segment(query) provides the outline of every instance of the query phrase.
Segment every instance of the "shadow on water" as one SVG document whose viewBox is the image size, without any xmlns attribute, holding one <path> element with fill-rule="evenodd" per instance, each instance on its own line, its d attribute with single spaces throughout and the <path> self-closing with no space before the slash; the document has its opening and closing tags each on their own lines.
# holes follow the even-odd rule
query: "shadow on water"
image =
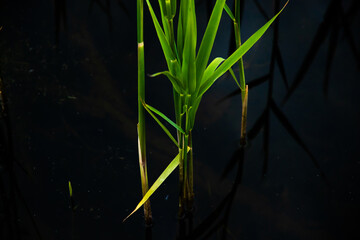
<svg viewBox="0 0 360 240">
<path fill-rule="evenodd" d="M 327 52 L 326 65 L 323 82 L 323 92 L 325 96 L 327 96 L 332 64 L 336 50 L 339 41 L 341 30 L 343 30 L 343 37 L 345 38 L 349 45 L 354 58 L 359 68 L 360 68 L 360 53 L 356 46 L 356 42 L 350 28 L 353 23 L 354 18 L 360 10 L 360 1 L 356 0 L 352 0 L 351 4 L 348 11 L 345 11 L 342 5 L 343 1 L 337 0 L 332 0 L 328 6 L 323 18 L 323 20 L 317 30 L 310 47 L 296 75 L 294 80 L 289 89 L 283 101 L 284 105 L 303 80 L 307 72 L 310 68 L 319 50 L 329 36 L 329 43 Z"/>
<path fill-rule="evenodd" d="M 6 91 L 2 80 L 0 77 L 0 103 L 1 107 L 0 112 L 0 235 L 1 239 L 18 240 L 23 239 L 29 229 L 25 226 L 26 222 L 22 216 L 21 209 L 24 208 L 30 220 L 32 229 L 36 232 L 37 239 L 43 239 L 33 215 L 24 198 L 19 187 L 16 172 L 16 165 L 24 174 L 29 175 L 28 171 L 16 160 L 13 144 L 11 123 L 8 110 L 8 101 L 6 95 Z"/>
<path fill-rule="evenodd" d="M 253 88 L 263 83 L 268 82 L 268 92 L 266 106 L 263 112 L 250 129 L 247 134 L 248 140 L 250 141 L 256 138 L 263 128 L 263 144 L 264 158 L 262 172 L 263 179 L 265 178 L 268 170 L 269 147 L 270 125 L 270 117 L 272 113 L 296 142 L 308 155 L 324 181 L 329 185 L 329 183 L 319 164 L 307 146 L 286 116 L 274 101 L 273 94 L 274 72 L 277 65 L 282 77 L 285 87 L 289 89 L 288 83 L 281 53 L 278 43 L 278 33 L 280 18 L 273 23 L 273 37 L 271 57 L 269 68 L 269 72 L 265 75 L 249 82 L 249 89 Z M 254 0 L 259 11 L 266 20 L 270 19 L 257 0 Z M 223 98 L 218 102 L 221 102 L 227 99 L 240 94 L 240 90 L 236 90 Z M 280 0 L 274 0 L 274 13 L 278 12 L 280 8 Z"/>
<path fill-rule="evenodd" d="M 190 215 L 186 218 L 179 221 L 179 240 L 202 239 L 208 239 L 211 237 L 220 233 L 221 239 L 227 239 L 229 234 L 228 229 L 229 221 L 236 194 L 238 191 L 238 187 L 242 181 L 245 151 L 245 146 L 240 146 L 233 155 L 231 159 L 222 174 L 222 178 L 226 176 L 230 171 L 236 167 L 235 165 L 238 164 L 236 170 L 236 175 L 231 188 L 228 193 L 208 216 L 200 223 L 193 229 L 192 222 L 192 215 Z"/>
</svg>

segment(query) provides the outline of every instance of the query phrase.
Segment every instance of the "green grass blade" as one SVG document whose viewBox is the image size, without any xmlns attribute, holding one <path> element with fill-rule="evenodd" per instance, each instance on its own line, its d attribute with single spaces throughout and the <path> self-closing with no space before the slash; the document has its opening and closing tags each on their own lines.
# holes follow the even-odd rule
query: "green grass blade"
<svg viewBox="0 0 360 240">
<path fill-rule="evenodd" d="M 70 181 L 68 181 L 69 190 L 69 194 L 70 198 L 72 197 L 73 193 L 72 186 Z M 1 29 L 0 28 L 0 30 L 1 30 Z"/>
<path fill-rule="evenodd" d="M 196 61 L 197 75 L 197 81 L 201 81 L 202 76 L 204 72 L 209 59 L 210 55 L 213 45 L 218 28 L 222 14 L 225 3 L 225 0 L 217 0 L 210 18 L 206 29 L 200 46 Z"/>
<path fill-rule="evenodd" d="M 224 8 L 227 13 L 231 19 L 232 21 L 236 21 L 236 20 L 231 10 L 227 4 L 225 4 Z"/>
<path fill-rule="evenodd" d="M 173 86 L 178 93 L 183 93 L 184 91 L 184 87 L 181 81 L 182 80 L 180 80 L 172 75 L 169 71 L 162 71 L 164 72 L 160 72 L 150 75 L 150 77 L 155 77 L 161 75 L 165 75 L 171 82 Z"/>
<path fill-rule="evenodd" d="M 186 88 L 190 94 L 194 92 L 196 88 L 196 65 L 195 61 L 196 55 L 196 26 L 195 15 L 194 13 L 195 9 L 190 5 L 188 12 L 188 16 L 185 36 L 185 40 L 183 52 L 182 72 L 182 76 L 184 80 Z"/>
<path fill-rule="evenodd" d="M 137 126 L 138 140 L 138 148 L 139 164 L 141 181 L 142 193 L 143 197 L 148 190 L 147 162 L 146 159 L 146 144 L 145 121 L 145 117 L 144 108 L 142 105 L 141 100 L 145 100 L 145 63 L 144 54 L 143 25 L 143 7 L 144 3 L 143 0 L 137 0 L 137 31 L 138 53 L 138 122 Z M 144 204 L 144 210 L 145 222 L 150 225 L 152 221 L 151 211 L 150 200 Z"/>
<path fill-rule="evenodd" d="M 230 68 L 229 71 L 232 77 L 238 86 L 241 90 L 245 90 L 246 89 L 242 89 L 242 88 L 234 73 L 235 72 L 231 69 L 233 68 Z"/>
<path fill-rule="evenodd" d="M 203 78 L 201 82 L 201 84 L 207 81 L 212 74 L 213 74 L 216 69 L 225 59 L 220 57 L 215 58 L 210 64 L 209 64 L 204 73 L 202 78 Z"/>
<path fill-rule="evenodd" d="M 172 51 L 171 47 L 161 27 L 154 12 L 149 0 L 146 0 L 148 6 L 157 34 L 159 40 L 167 62 L 168 64 L 168 66 L 170 66 L 171 60 L 175 60 L 175 55 Z"/>
<path fill-rule="evenodd" d="M 147 104 L 143 103 L 144 105 L 144 107 L 148 112 L 154 119 L 159 125 L 168 136 L 175 144 L 179 149 L 179 147 L 178 143 L 175 139 L 170 132 L 161 122 L 152 112 L 146 105 Z"/>
<path fill-rule="evenodd" d="M 144 102 L 143 101 L 143 106 L 151 111 L 155 113 L 161 117 L 165 120 L 171 125 L 181 132 L 181 133 L 185 134 L 185 133 L 182 128 L 172 121 L 162 113 L 153 107 L 149 105 Z"/>
<path fill-rule="evenodd" d="M 286 6 L 288 2 L 287 2 L 281 10 L 271 19 L 262 27 L 257 31 L 229 57 L 219 66 L 208 80 L 200 86 L 199 96 L 203 95 L 212 85 L 215 81 L 233 66 L 263 35 L 273 22 L 283 10 Z"/>
<path fill-rule="evenodd" d="M 241 30 L 240 28 L 241 24 L 240 19 L 241 21 L 241 5 L 240 0 L 235 0 L 235 11 L 234 28 L 234 32 L 236 45 L 236 49 L 238 49 L 241 45 Z M 245 81 L 245 73 L 244 69 L 243 58 L 241 57 L 238 62 L 239 68 L 239 78 L 241 93 L 242 101 L 244 101 L 245 97 L 246 82 Z"/>
<path fill-rule="evenodd" d="M 154 183 L 143 197 L 136 207 L 123 221 L 123 223 L 127 219 L 141 207 L 150 197 L 159 187 L 166 179 L 176 168 L 179 164 L 180 156 L 179 153 L 166 168 Z"/>
</svg>

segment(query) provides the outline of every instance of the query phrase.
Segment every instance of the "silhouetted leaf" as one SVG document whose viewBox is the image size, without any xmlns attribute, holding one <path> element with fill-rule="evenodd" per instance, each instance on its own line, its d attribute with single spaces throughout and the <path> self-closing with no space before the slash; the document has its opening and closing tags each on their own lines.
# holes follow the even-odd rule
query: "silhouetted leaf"
<svg viewBox="0 0 360 240">
<path fill-rule="evenodd" d="M 311 65 L 318 51 L 322 45 L 325 40 L 334 21 L 334 17 L 337 13 L 338 9 L 342 1 L 332 0 L 327 9 L 323 21 L 320 25 L 317 31 L 310 47 L 302 63 L 300 68 L 297 73 L 294 81 L 290 87 L 283 101 L 283 105 L 287 101 L 300 84 Z"/>
<path fill-rule="evenodd" d="M 251 140 L 255 138 L 259 133 L 261 129 L 264 125 L 266 119 L 267 113 L 269 109 L 267 107 L 256 121 L 252 128 L 248 131 L 247 135 L 249 140 Z"/>
<path fill-rule="evenodd" d="M 254 2 L 259 11 L 264 18 L 268 21 L 270 19 L 263 8 L 262 7 L 260 3 L 256 0 L 254 0 Z"/>
<path fill-rule="evenodd" d="M 233 170 L 234 170 L 235 164 L 239 162 L 243 162 L 244 155 L 243 152 L 244 152 L 243 148 L 239 147 L 233 154 L 230 160 L 227 164 L 222 174 L 220 179 L 222 179 L 222 180 L 227 177 L 228 174 Z"/>
<path fill-rule="evenodd" d="M 287 90 L 289 90 L 289 87 L 287 78 L 283 61 L 280 49 L 277 43 L 276 45 L 276 49 L 275 47 L 276 55 L 276 61 L 277 61 L 280 73 L 284 82 L 284 84 Z"/>
<path fill-rule="evenodd" d="M 329 43 L 328 48 L 326 63 L 326 67 L 324 76 L 323 91 L 326 97 L 328 90 L 328 85 L 330 76 L 331 66 L 336 51 L 338 35 L 338 28 L 336 27 L 334 27 L 330 35 L 330 39 Z"/>
<path fill-rule="evenodd" d="M 328 186 L 330 184 L 329 183 L 325 175 L 322 171 L 317 161 L 304 142 L 300 137 L 294 128 L 286 117 L 276 105 L 274 101 L 272 99 L 270 105 L 272 110 L 277 118 L 283 126 L 292 137 L 308 155 L 312 161 L 314 165 L 319 172 L 320 175 L 323 179 Z"/>
</svg>

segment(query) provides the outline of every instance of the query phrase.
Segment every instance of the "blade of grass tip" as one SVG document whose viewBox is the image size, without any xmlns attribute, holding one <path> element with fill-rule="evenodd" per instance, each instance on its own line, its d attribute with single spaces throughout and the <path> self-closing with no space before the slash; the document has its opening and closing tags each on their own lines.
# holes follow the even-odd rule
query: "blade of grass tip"
<svg viewBox="0 0 360 240">
<path fill-rule="evenodd" d="M 161 174 L 141 200 L 135 208 L 123 221 L 124 222 L 134 213 L 148 200 L 151 196 L 160 186 L 176 168 L 179 165 L 180 155 L 179 153 L 171 162 Z M 188 151 L 191 149 L 189 148 L 186 150 Z"/>
<path fill-rule="evenodd" d="M 69 190 L 69 194 L 70 198 L 72 197 L 73 193 L 72 188 L 71 181 L 68 181 Z"/>
<path fill-rule="evenodd" d="M 143 105 L 146 109 L 147 108 L 161 117 L 165 120 L 171 125 L 181 132 L 181 133 L 185 134 L 184 130 L 178 125 L 172 121 L 162 113 L 160 111 L 149 105 L 144 102 L 143 101 Z"/>
<path fill-rule="evenodd" d="M 231 19 L 232 21 L 236 21 L 234 16 L 231 10 L 227 4 L 225 4 L 224 8 L 228 15 Z"/>
<path fill-rule="evenodd" d="M 170 132 L 161 122 L 151 111 L 149 108 L 148 109 L 146 105 L 144 102 L 144 107 L 148 112 L 154 119 L 159 125 L 168 136 L 175 144 L 179 149 L 179 147 L 178 143 L 175 139 Z"/>
<path fill-rule="evenodd" d="M 235 75 L 233 70 L 232 69 L 231 67 L 229 70 L 229 71 L 232 77 L 238 86 L 240 90 L 244 90 L 243 89 L 237 79 Z"/>
<path fill-rule="evenodd" d="M 257 31 L 243 44 L 230 56 L 219 66 L 213 74 L 208 80 L 208 81 L 203 84 L 200 89 L 199 95 L 203 95 L 212 85 L 217 79 L 221 76 L 241 58 L 263 35 L 270 26 L 283 10 L 285 8 L 289 1 L 287 1 L 283 8 L 271 19 L 263 26 Z"/>
<path fill-rule="evenodd" d="M 206 68 L 210 55 L 216 35 L 222 14 L 225 3 L 225 0 L 217 0 L 214 7 L 209 21 L 203 37 L 200 46 L 197 56 L 196 61 L 196 68 L 197 70 L 196 75 L 196 79 L 198 80 L 202 79 L 202 76 Z"/>
<path fill-rule="evenodd" d="M 154 11 L 151 5 L 149 0 L 146 0 L 154 25 L 159 40 L 166 59 L 167 63 L 170 68 L 171 64 L 171 60 L 175 60 L 175 55 L 172 51 L 171 47 L 158 21 Z"/>
</svg>

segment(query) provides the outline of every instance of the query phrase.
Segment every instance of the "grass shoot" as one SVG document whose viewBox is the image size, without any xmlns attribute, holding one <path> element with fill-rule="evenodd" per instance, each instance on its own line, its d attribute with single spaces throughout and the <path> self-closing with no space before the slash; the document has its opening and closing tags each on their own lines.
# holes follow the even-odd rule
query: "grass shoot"
<svg viewBox="0 0 360 240">
<path fill-rule="evenodd" d="M 178 165 L 180 186 L 179 201 L 179 215 L 192 210 L 194 197 L 193 178 L 193 157 L 192 132 L 195 122 L 195 117 L 202 98 L 209 88 L 224 74 L 229 71 L 241 89 L 243 106 L 242 135 L 245 139 L 247 101 L 248 89 L 245 83 L 245 78 L 242 57 L 262 36 L 282 11 L 286 5 L 279 12 L 242 44 L 240 34 L 240 2 L 235 0 L 235 16 L 226 4 L 226 0 L 217 0 L 214 7 L 199 47 L 197 49 L 197 22 L 195 10 L 195 0 L 180 0 L 180 7 L 178 13 L 176 35 L 175 34 L 174 18 L 177 14 L 177 0 L 159 0 L 161 19 L 161 25 L 156 15 L 149 0 L 146 1 L 167 65 L 167 70 L 152 75 L 154 76 L 165 75 L 169 79 L 173 87 L 173 93 L 175 117 L 175 123 L 159 111 L 146 103 L 143 96 L 144 92 L 139 90 L 139 109 L 141 104 L 159 124 L 178 148 L 178 154 L 146 194 L 143 193 L 143 198 L 135 209 L 126 219 L 143 205 L 160 185 Z M 237 49 L 226 59 L 219 57 L 208 63 L 224 9 L 234 22 L 234 27 Z M 178 137 L 173 137 L 170 132 L 160 121 L 156 116 L 160 117 L 176 129 Z M 232 66 L 238 62 L 240 69 L 239 82 L 232 70 Z M 139 131 L 139 138 L 143 134 Z"/>
</svg>

